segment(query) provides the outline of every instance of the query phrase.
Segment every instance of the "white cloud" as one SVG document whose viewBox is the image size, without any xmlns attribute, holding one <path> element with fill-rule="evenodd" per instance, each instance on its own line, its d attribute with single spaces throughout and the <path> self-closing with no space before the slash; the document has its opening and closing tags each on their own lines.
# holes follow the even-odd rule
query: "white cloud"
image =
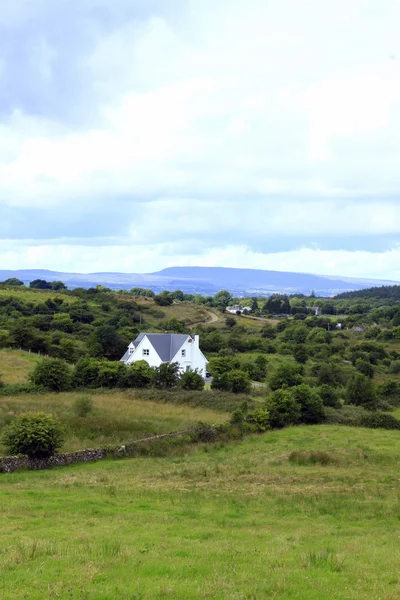
<svg viewBox="0 0 400 600">
<path fill-rule="evenodd" d="M 16 108 L 0 124 L 0 205 L 18 209 L 59 210 L 60 216 L 83 203 L 94 207 L 109 201 L 129 229 L 139 261 L 120 253 L 122 243 L 104 252 L 65 247 L 57 260 L 75 270 L 89 270 L 102 259 L 112 271 L 138 269 L 138 265 L 180 260 L 180 251 L 171 250 L 170 242 L 196 237 L 201 241 L 198 258 L 205 243 L 224 249 L 234 242 L 249 249 L 239 255 L 256 264 L 259 256 L 251 250 L 264 238 L 308 238 L 311 245 L 317 237 L 398 235 L 400 231 L 400 177 L 398 166 L 400 159 L 400 62 L 390 57 L 400 53 L 397 28 L 400 12 L 398 2 L 359 0 L 330 2 L 326 0 L 281 0 L 205 0 L 187 3 L 184 11 L 166 10 L 143 17 L 136 9 L 118 25 L 96 22 L 87 8 L 88 39 L 76 70 L 86 75 L 95 115 L 89 126 L 77 128 L 65 121 Z M 54 39 L 41 27 L 29 62 L 47 86 L 54 83 L 60 51 Z M 51 255 L 44 244 L 28 254 L 11 247 L 4 260 L 48 267 Z M 0 17 L 0 26 L 17 27 L 31 19 L 32 3 L 20 1 Z M 297 265 L 304 252 L 282 253 L 283 264 Z M 328 254 L 324 264 L 327 269 L 343 265 Z M 377 254 L 371 254 L 373 260 L 357 267 L 378 269 Z M 81 7 L 104 6 L 104 1 L 82 2 Z M 236 254 L 226 254 L 235 266 Z M 46 11 L 46 2 L 41 2 L 40 11 Z M 72 84 L 70 102 L 75 102 Z"/>
</svg>

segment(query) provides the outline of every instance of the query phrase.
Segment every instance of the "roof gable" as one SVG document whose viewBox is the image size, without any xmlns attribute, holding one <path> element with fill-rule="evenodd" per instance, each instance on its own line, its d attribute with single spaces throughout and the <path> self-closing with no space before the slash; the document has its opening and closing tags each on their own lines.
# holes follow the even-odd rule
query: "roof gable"
<svg viewBox="0 0 400 600">
<path fill-rule="evenodd" d="M 190 337 L 186 334 L 162 334 L 140 333 L 133 342 L 136 349 L 145 336 L 147 338 L 163 362 L 167 362 L 171 361 L 185 341 Z"/>
</svg>

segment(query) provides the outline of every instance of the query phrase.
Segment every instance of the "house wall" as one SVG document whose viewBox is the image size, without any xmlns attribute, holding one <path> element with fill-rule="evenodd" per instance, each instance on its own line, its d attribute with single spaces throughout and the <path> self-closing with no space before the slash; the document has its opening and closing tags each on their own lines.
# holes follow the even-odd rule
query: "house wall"
<svg viewBox="0 0 400 600">
<path fill-rule="evenodd" d="M 190 341 L 190 338 L 183 344 L 177 353 L 173 358 L 171 362 L 178 362 L 182 372 L 186 371 L 189 366 L 191 370 L 198 369 L 201 375 L 205 376 L 207 362 L 199 347 L 199 336 L 195 336 L 194 341 Z M 182 357 L 182 350 L 186 351 L 185 357 Z"/>
<path fill-rule="evenodd" d="M 154 349 L 152 345 L 146 335 L 141 341 L 133 353 L 129 358 L 126 363 L 128 365 L 132 363 L 141 360 L 145 360 L 152 367 L 158 367 L 162 362 L 158 354 Z M 143 355 L 143 349 L 149 349 L 149 355 L 147 356 Z"/>
</svg>

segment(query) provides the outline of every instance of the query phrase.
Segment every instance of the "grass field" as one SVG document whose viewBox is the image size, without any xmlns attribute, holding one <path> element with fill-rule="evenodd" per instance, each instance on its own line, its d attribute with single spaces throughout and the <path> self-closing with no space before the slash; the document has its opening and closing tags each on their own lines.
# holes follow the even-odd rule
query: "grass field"
<svg viewBox="0 0 400 600">
<path fill-rule="evenodd" d="M 108 444 L 124 443 L 145 437 L 184 429 L 199 420 L 210 423 L 220 422 L 228 418 L 226 413 L 199 407 L 191 407 L 184 404 L 162 403 L 140 398 L 140 394 L 128 393 L 121 391 L 100 393 L 52 393 L 36 395 L 25 395 L 10 397 L 2 397 L 0 403 L 0 441 L 3 429 L 13 416 L 29 411 L 40 411 L 51 413 L 66 426 L 66 438 L 62 451 L 72 451 L 80 449 L 101 447 Z M 94 411 L 85 418 L 78 417 L 73 407 L 76 399 L 83 396 L 90 396 L 94 404 Z M 4 448 L 0 442 L 0 453 L 4 454 Z"/>
<path fill-rule="evenodd" d="M 186 455 L 166 458 L 145 458 L 76 466 L 44 472 L 28 472 L 1 476 L 0 498 L 1 510 L 0 596 L 2 600 L 64 598 L 99 600 L 193 600 L 254 600 L 258 599 L 305 600 L 394 600 L 400 598 L 399 479 L 400 438 L 397 432 L 323 426 L 293 428 L 247 439 L 240 443 L 212 448 L 199 448 Z"/>
<path fill-rule="evenodd" d="M 36 354 L 23 351 L 16 350 L 0 349 L 0 375 L 3 382 L 7 384 L 25 383 L 28 379 L 28 375 L 33 369 L 36 363 L 41 360 L 40 356 Z"/>
</svg>

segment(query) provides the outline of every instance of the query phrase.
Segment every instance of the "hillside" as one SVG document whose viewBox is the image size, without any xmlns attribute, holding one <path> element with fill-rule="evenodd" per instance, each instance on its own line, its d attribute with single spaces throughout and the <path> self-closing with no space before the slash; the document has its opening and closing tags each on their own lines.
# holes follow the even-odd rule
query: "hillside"
<svg viewBox="0 0 400 600">
<path fill-rule="evenodd" d="M 303 273 L 285 272 L 266 270 L 212 267 L 170 267 L 154 273 L 91 273 L 87 274 L 58 272 L 41 269 L 29 270 L 0 270 L 0 281 L 15 277 L 26 283 L 36 279 L 44 279 L 50 281 L 63 281 L 69 288 L 82 287 L 87 288 L 102 285 L 115 289 L 128 289 L 137 286 L 149 288 L 156 292 L 180 289 L 185 293 L 196 294 L 213 295 L 219 290 L 226 289 L 235 295 L 269 295 L 276 292 L 281 293 L 302 293 L 308 296 L 313 289 L 318 296 L 332 296 L 341 292 L 362 289 L 367 286 L 397 283 L 378 280 L 369 280 L 336 276 L 332 277 Z"/>
</svg>

